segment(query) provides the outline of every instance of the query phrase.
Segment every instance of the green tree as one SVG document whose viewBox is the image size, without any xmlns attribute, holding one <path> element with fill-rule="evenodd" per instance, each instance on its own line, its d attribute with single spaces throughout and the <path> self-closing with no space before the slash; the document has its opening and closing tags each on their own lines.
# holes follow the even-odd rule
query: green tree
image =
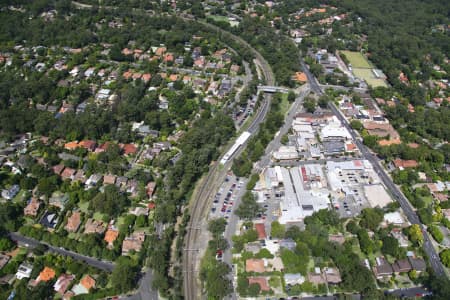
<svg viewBox="0 0 450 300">
<path fill-rule="evenodd" d="M 284 238 L 285 232 L 285 226 L 281 224 L 277 221 L 273 221 L 271 224 L 271 234 L 272 238 Z"/>
<path fill-rule="evenodd" d="M 242 200 L 238 208 L 236 209 L 235 214 L 241 218 L 242 219 L 250 220 L 256 217 L 256 216 L 264 211 L 261 207 L 256 201 L 255 197 L 252 192 L 248 191 L 247 191 L 242 198 Z"/>
<path fill-rule="evenodd" d="M 118 257 L 120 258 L 116 261 L 116 265 L 111 275 L 111 283 L 116 289 L 122 293 L 130 290 L 135 287 L 138 273 L 138 269 L 134 263 L 127 257 Z"/>
<path fill-rule="evenodd" d="M 362 217 L 360 222 L 359 224 L 364 227 L 373 231 L 375 231 L 383 219 L 384 214 L 382 210 L 377 208 L 367 208 L 362 210 Z"/>
<path fill-rule="evenodd" d="M 208 230 L 210 231 L 214 238 L 215 239 L 219 238 L 225 231 L 227 223 L 226 219 L 224 218 L 217 218 L 219 219 L 214 219 L 208 222 Z"/>
</svg>

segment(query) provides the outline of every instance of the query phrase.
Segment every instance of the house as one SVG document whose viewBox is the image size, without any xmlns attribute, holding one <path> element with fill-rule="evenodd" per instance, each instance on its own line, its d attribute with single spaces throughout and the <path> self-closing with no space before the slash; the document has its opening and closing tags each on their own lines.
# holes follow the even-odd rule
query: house
<svg viewBox="0 0 450 300">
<path fill-rule="evenodd" d="M 19 267 L 16 273 L 15 277 L 19 280 L 23 279 L 24 278 L 29 278 L 32 272 L 33 266 L 27 263 L 22 263 Z"/>
<path fill-rule="evenodd" d="M 80 281 L 79 283 L 72 288 L 72 292 L 73 291 L 75 295 L 88 294 L 91 289 L 95 287 L 96 282 L 94 278 L 93 278 L 89 275 L 85 275 Z"/>
<path fill-rule="evenodd" d="M 73 142 L 69 142 L 65 144 L 64 145 L 64 149 L 69 150 L 74 150 L 78 148 L 78 142 L 76 141 L 71 141 Z"/>
<path fill-rule="evenodd" d="M 128 178 L 124 176 L 118 176 L 116 179 L 115 185 L 120 188 L 122 188 L 126 187 L 128 180 Z"/>
<path fill-rule="evenodd" d="M 266 292 L 270 291 L 270 287 L 267 278 L 263 277 L 249 277 L 248 280 L 249 285 L 254 284 L 258 284 L 260 288 L 261 291 Z"/>
<path fill-rule="evenodd" d="M 14 198 L 18 193 L 20 190 L 20 186 L 16 184 L 14 185 L 13 185 L 8 189 L 6 189 L 2 190 L 1 195 L 4 199 L 10 200 Z"/>
<path fill-rule="evenodd" d="M 388 225 L 390 224 L 398 226 L 407 226 L 408 224 L 404 217 L 403 216 L 399 211 L 394 211 L 396 212 L 386 213 L 383 218 L 385 223 Z"/>
<path fill-rule="evenodd" d="M 331 242 L 333 242 L 341 245 L 344 244 L 345 240 L 345 237 L 341 234 L 335 234 L 333 235 L 329 235 L 328 240 Z"/>
<path fill-rule="evenodd" d="M 63 171 L 60 176 L 65 180 L 69 180 L 68 179 L 72 180 L 74 176 L 74 175 L 76 172 L 76 170 L 68 167 L 66 167 Z"/>
<path fill-rule="evenodd" d="M 118 237 L 119 235 L 119 231 L 116 229 L 112 227 L 111 227 L 106 231 L 104 239 L 108 244 L 107 248 L 108 247 L 110 250 L 113 246 L 113 244 Z"/>
<path fill-rule="evenodd" d="M 285 275 L 284 273 L 284 279 L 286 286 L 288 285 L 293 286 L 299 284 L 299 285 L 305 282 L 305 277 L 300 274 L 301 273 L 294 274 L 290 273 L 286 273 Z"/>
<path fill-rule="evenodd" d="M 301 83 L 304 83 L 308 81 L 306 74 L 302 72 L 296 72 L 294 76 L 293 77 L 294 80 Z"/>
<path fill-rule="evenodd" d="M 54 229 L 56 226 L 58 222 L 58 217 L 56 213 L 54 213 L 47 211 L 43 216 L 40 221 L 40 224 L 49 229 Z"/>
<path fill-rule="evenodd" d="M 419 273 L 424 272 L 426 269 L 426 265 L 425 261 L 421 258 L 412 257 L 408 257 L 408 259 L 411 265 L 412 269 Z"/>
<path fill-rule="evenodd" d="M 141 231 L 137 231 L 132 234 L 132 235 L 125 238 L 122 245 L 122 255 L 126 255 L 130 253 L 132 250 L 138 252 L 141 250 L 143 242 L 144 242 L 145 238 L 145 233 Z"/>
<path fill-rule="evenodd" d="M 397 228 L 393 228 L 391 232 L 391 236 L 398 240 L 399 246 L 404 248 L 409 246 L 408 240 L 406 236 L 403 234 L 401 229 Z"/>
<path fill-rule="evenodd" d="M 136 145 L 132 144 L 120 144 L 119 147 L 123 150 L 123 154 L 126 155 L 135 154 L 137 152 L 137 148 Z"/>
<path fill-rule="evenodd" d="M 392 276 L 393 272 L 393 269 L 391 265 L 382 257 L 377 257 L 376 260 L 376 266 L 373 267 L 373 271 L 376 278 L 379 279 Z"/>
<path fill-rule="evenodd" d="M 266 235 L 264 223 L 257 223 L 259 224 L 255 224 L 255 230 L 257 231 L 258 235 L 258 239 L 260 240 L 264 240 L 268 237 Z"/>
<path fill-rule="evenodd" d="M 76 232 L 78 229 L 81 223 L 81 213 L 77 211 L 74 211 L 68 219 L 67 222 L 66 226 L 64 227 L 66 231 L 71 232 Z"/>
<path fill-rule="evenodd" d="M 324 273 L 328 284 L 337 284 L 341 282 L 342 280 L 339 270 L 336 268 L 325 268 Z"/>
<path fill-rule="evenodd" d="M 281 248 L 285 248 L 290 250 L 294 250 L 296 247 L 296 243 L 293 239 L 289 238 L 288 239 L 284 239 L 279 242 L 279 244 Z"/>
<path fill-rule="evenodd" d="M 246 243 L 244 247 L 246 252 L 250 252 L 254 254 L 256 254 L 260 251 L 262 247 L 260 242 L 249 242 L 251 243 Z"/>
<path fill-rule="evenodd" d="M 85 228 L 84 233 L 87 234 L 96 233 L 100 234 L 104 233 L 106 228 L 105 224 L 101 221 L 93 220 L 95 219 L 92 218 L 88 219 L 85 225 Z"/>
<path fill-rule="evenodd" d="M 75 276 L 71 274 L 61 274 L 58 278 L 55 284 L 53 285 L 54 291 L 62 295 L 64 294 L 72 282 L 75 278 Z"/>
<path fill-rule="evenodd" d="M 408 272 L 412 270 L 412 267 L 408 259 L 400 259 L 402 260 L 398 260 L 392 265 L 394 273 L 398 274 L 400 273 L 404 273 Z"/>
<path fill-rule="evenodd" d="M 146 191 L 149 198 L 151 199 L 153 197 L 156 187 L 156 183 L 154 182 L 149 182 L 146 187 Z"/>
<path fill-rule="evenodd" d="M 75 182 L 76 181 L 80 182 L 81 183 L 85 183 L 86 181 L 86 179 L 84 171 L 80 169 L 80 170 L 77 171 L 74 175 L 72 180 Z"/>
<path fill-rule="evenodd" d="M 149 211 L 148 207 L 136 207 L 132 210 L 130 210 L 130 214 L 132 214 L 136 216 L 142 216 L 140 215 L 148 216 L 149 212 Z"/>
<path fill-rule="evenodd" d="M 41 204 L 39 200 L 38 199 L 33 197 L 33 198 L 30 199 L 27 205 L 24 209 L 24 214 L 25 216 L 29 216 L 36 217 Z"/>
<path fill-rule="evenodd" d="M 417 161 L 413 160 L 409 160 L 395 159 L 393 162 L 393 163 L 395 167 L 400 169 L 409 168 L 414 168 L 418 167 L 418 165 Z"/>
<path fill-rule="evenodd" d="M 1 269 L 7 264 L 10 259 L 10 256 L 6 255 L 0 253 L 0 269 Z"/>
<path fill-rule="evenodd" d="M 320 269 L 320 268 L 317 267 L 315 268 L 313 273 L 308 273 L 308 281 L 316 285 L 321 284 L 325 284 L 326 282 L 325 276 L 322 273 Z"/>
<path fill-rule="evenodd" d="M 265 272 L 265 268 L 264 261 L 261 259 L 255 259 L 251 258 L 253 259 L 247 259 L 246 262 L 246 266 L 245 268 L 246 272 L 252 272 L 261 273 Z"/>
<path fill-rule="evenodd" d="M 67 193 L 63 193 L 59 191 L 55 191 L 49 199 L 49 205 L 55 206 L 61 209 L 65 209 L 64 208 L 69 199 L 69 195 Z"/>
<path fill-rule="evenodd" d="M 132 179 L 134 180 L 128 180 L 126 192 L 131 194 L 131 197 L 133 197 L 137 196 L 138 190 L 138 184 L 137 180 Z"/>
<path fill-rule="evenodd" d="M 101 179 L 102 181 L 103 176 L 99 174 L 92 174 L 85 183 L 88 186 L 96 186 Z"/>
<path fill-rule="evenodd" d="M 89 151 L 94 151 L 97 145 L 97 143 L 95 141 L 91 140 L 82 140 L 78 145 L 78 146 L 83 148 Z"/>
<path fill-rule="evenodd" d="M 56 273 L 55 270 L 49 267 L 45 266 L 43 270 L 40 273 L 35 282 L 38 283 L 42 281 L 47 282 L 51 280 L 55 277 Z"/>
<path fill-rule="evenodd" d="M 53 172 L 57 175 L 60 175 L 64 169 L 66 167 L 62 164 L 59 164 L 52 167 Z"/>
<path fill-rule="evenodd" d="M 103 180 L 103 184 L 107 184 L 114 185 L 116 180 L 116 176 L 111 174 L 107 175 L 104 175 Z"/>
</svg>

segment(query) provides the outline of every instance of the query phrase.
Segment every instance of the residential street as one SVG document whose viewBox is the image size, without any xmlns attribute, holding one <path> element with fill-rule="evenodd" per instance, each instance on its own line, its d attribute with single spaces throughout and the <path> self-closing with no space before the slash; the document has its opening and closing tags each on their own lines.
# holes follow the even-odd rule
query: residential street
<svg viewBox="0 0 450 300">
<path fill-rule="evenodd" d="M 89 265 L 105 271 L 109 272 L 113 271 L 114 267 L 114 263 L 104 261 L 94 258 L 78 254 L 78 253 L 62 248 L 56 247 L 50 245 L 36 240 L 31 238 L 25 237 L 17 233 L 10 233 L 9 235 L 12 240 L 18 243 L 27 247 L 33 248 L 40 244 L 42 244 L 48 247 L 49 251 L 62 255 L 71 257 L 76 260 L 83 262 Z"/>
</svg>

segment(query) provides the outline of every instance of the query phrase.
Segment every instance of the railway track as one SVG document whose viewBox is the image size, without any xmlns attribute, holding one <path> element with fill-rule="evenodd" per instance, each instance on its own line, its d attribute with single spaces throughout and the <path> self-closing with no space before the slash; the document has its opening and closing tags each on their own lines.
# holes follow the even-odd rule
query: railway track
<svg viewBox="0 0 450 300">
<path fill-rule="evenodd" d="M 244 147 L 241 147 L 228 161 L 222 168 L 218 161 L 211 167 L 207 175 L 202 180 L 199 186 L 192 196 L 191 206 L 189 210 L 191 215 L 185 239 L 185 246 L 183 254 L 183 270 L 184 276 L 183 280 L 184 294 L 185 299 L 201 299 L 202 295 L 198 278 L 198 270 L 200 263 L 200 256 L 202 253 L 199 244 L 203 242 L 206 245 L 205 241 L 199 241 L 202 231 L 206 230 L 206 219 L 212 194 L 217 191 L 221 182 L 225 179 L 227 171 L 231 165 L 233 158 L 238 155 L 243 151 Z M 267 84 L 271 85 L 275 84 L 274 76 L 270 66 L 266 60 L 262 56 L 262 55 L 241 38 L 236 36 L 213 25 L 202 21 L 197 21 L 210 29 L 217 31 L 251 50 L 259 63 L 265 78 Z M 271 95 L 266 95 L 263 103 L 258 111 L 249 127 L 249 133 L 255 134 L 260 123 L 263 122 L 269 110 Z"/>
</svg>

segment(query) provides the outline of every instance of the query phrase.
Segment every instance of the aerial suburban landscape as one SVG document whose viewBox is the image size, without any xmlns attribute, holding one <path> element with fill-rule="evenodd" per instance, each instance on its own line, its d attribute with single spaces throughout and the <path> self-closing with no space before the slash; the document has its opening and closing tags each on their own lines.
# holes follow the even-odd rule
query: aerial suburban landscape
<svg viewBox="0 0 450 300">
<path fill-rule="evenodd" d="M 284 1 L 194 0 L 2 0 L 0 12 L 0 299 L 116 299 L 139 300 L 174 299 L 450 299 L 450 62 L 450 2 L 446 0 L 288 0 Z"/>
</svg>

